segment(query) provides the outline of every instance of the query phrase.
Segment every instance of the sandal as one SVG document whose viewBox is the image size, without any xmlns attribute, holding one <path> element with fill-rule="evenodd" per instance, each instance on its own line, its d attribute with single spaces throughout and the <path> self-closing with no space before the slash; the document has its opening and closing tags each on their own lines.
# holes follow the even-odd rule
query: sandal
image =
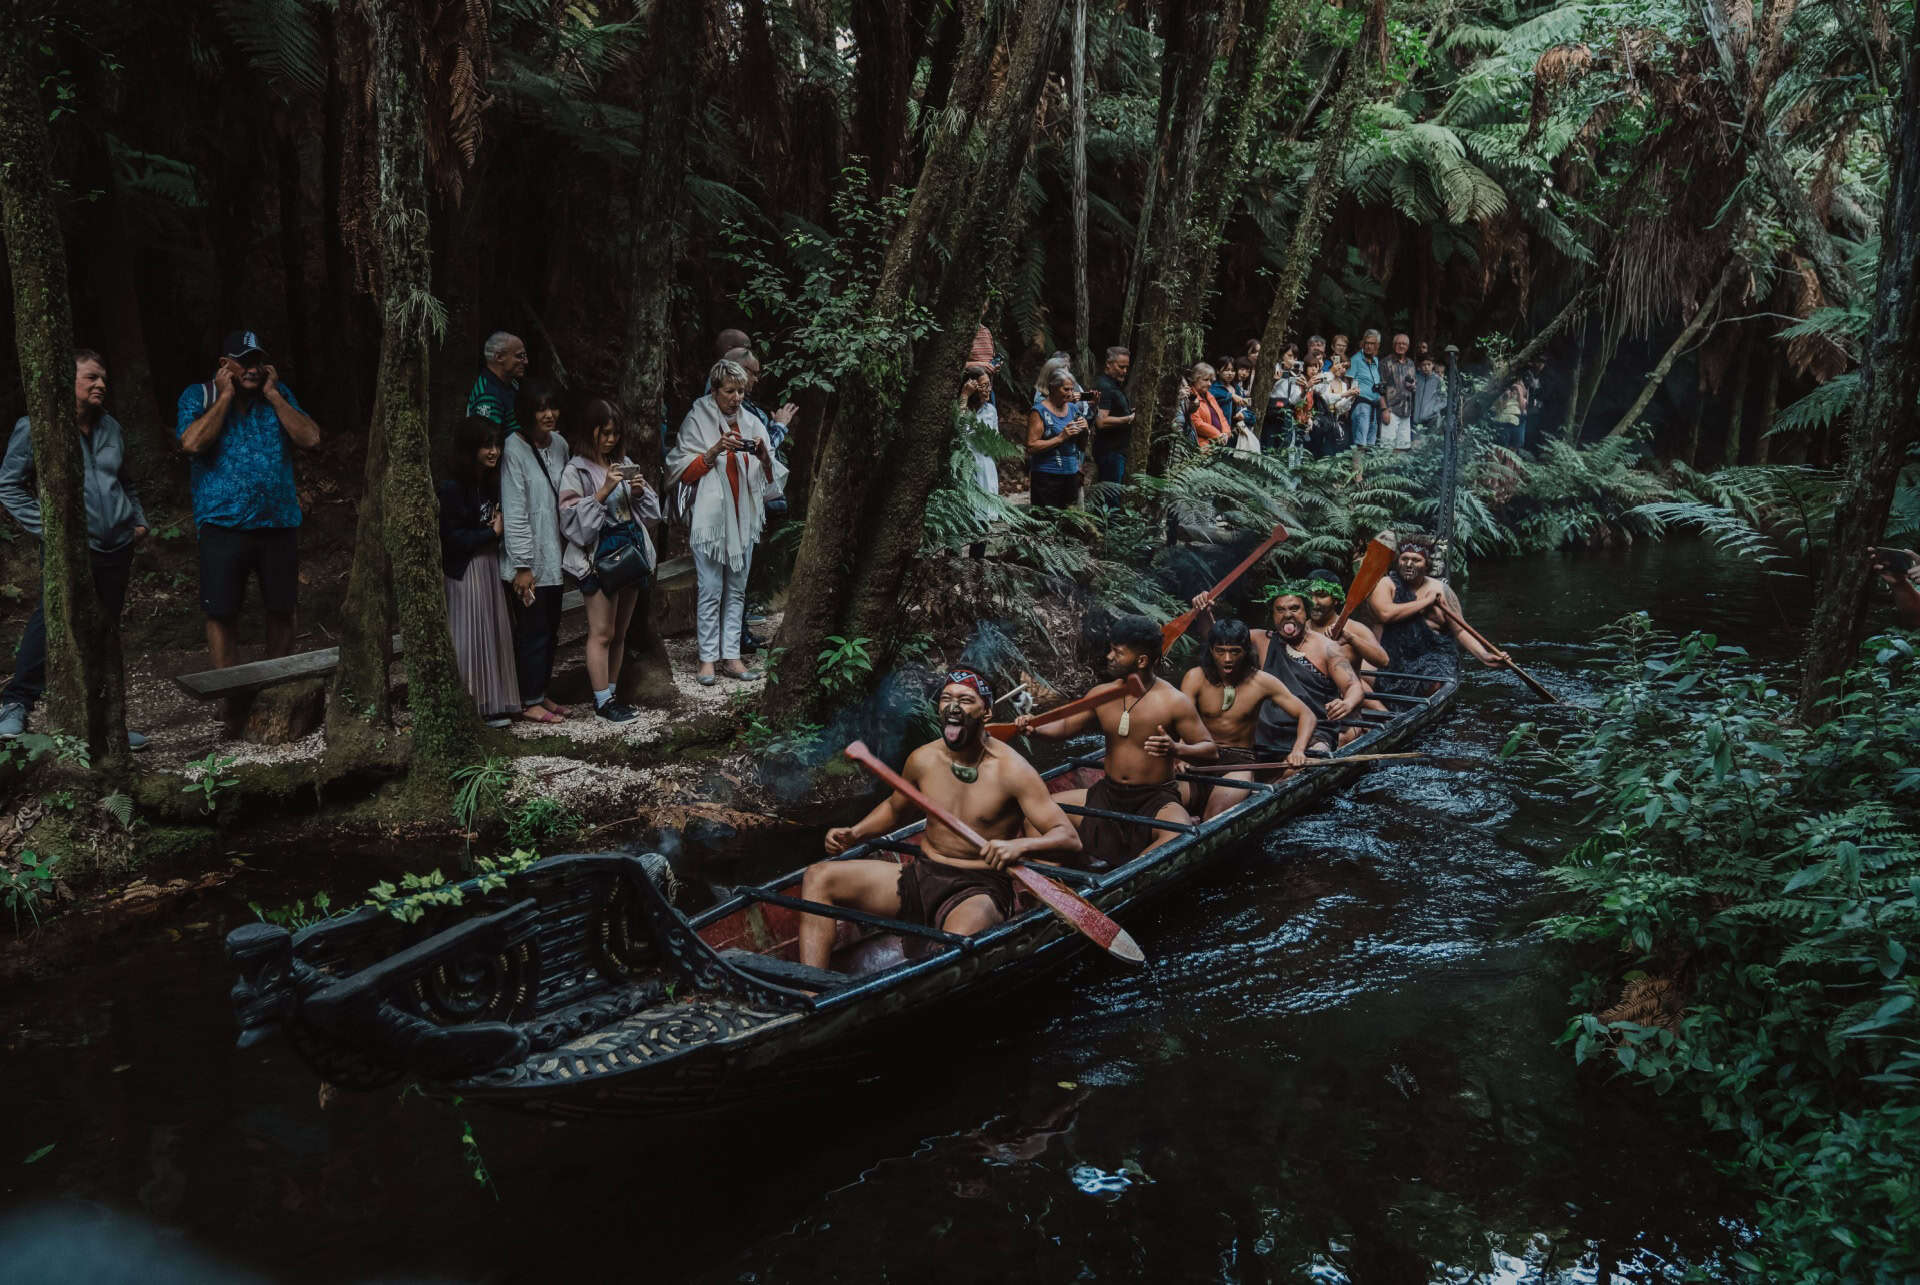
<svg viewBox="0 0 1920 1285">
<path fill-rule="evenodd" d="M 545 724 L 557 724 L 566 721 L 563 717 L 548 710 L 542 705 L 536 704 L 523 709 L 521 716 L 522 720 Z"/>
</svg>

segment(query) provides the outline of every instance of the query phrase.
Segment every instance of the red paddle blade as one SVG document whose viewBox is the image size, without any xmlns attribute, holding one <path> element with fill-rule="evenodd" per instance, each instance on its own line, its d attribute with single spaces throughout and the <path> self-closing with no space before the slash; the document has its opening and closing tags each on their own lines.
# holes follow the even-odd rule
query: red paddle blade
<svg viewBox="0 0 1920 1285">
<path fill-rule="evenodd" d="M 1020 864 L 1011 867 L 1011 874 L 1038 899 L 1059 917 L 1116 957 L 1131 963 L 1144 963 L 1146 957 L 1130 934 L 1089 902 L 1052 880 Z"/>
<path fill-rule="evenodd" d="M 1257 562 L 1278 544 L 1289 537 L 1283 524 L 1276 524 L 1268 538 L 1258 546 L 1237 566 L 1208 592 L 1217 599 Z M 1197 609 L 1191 609 L 1163 626 L 1163 652 L 1187 631 L 1198 614 Z"/>
<path fill-rule="evenodd" d="M 1129 674 L 1118 686 L 1095 692 L 1065 703 L 1035 717 L 1034 725 L 1041 725 L 1077 714 L 1123 696 L 1130 696 L 1137 700 L 1145 695 L 1147 687 L 1138 672 Z M 1003 741 L 1012 739 L 1017 733 L 1017 723 L 993 723 L 986 726 L 986 734 Z"/>
</svg>

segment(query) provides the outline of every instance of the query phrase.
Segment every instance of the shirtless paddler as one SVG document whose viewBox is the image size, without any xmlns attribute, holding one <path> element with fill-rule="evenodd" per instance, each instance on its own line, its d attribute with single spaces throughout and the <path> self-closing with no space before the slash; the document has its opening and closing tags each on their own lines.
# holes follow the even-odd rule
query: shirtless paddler
<svg viewBox="0 0 1920 1285">
<path fill-rule="evenodd" d="M 1068 856 L 1081 850 L 1081 839 L 1033 766 L 1020 754 L 985 734 L 993 697 L 986 679 L 970 670 L 951 670 L 938 698 L 942 737 L 912 752 L 901 774 L 935 803 L 947 809 L 989 841 L 983 853 L 943 824 L 930 819 L 921 840 L 922 855 L 904 866 L 891 860 L 859 859 L 816 863 L 803 876 L 802 898 L 924 924 L 963 936 L 977 933 L 1009 917 L 1014 907 L 1014 884 L 1004 868 L 1025 857 Z M 831 856 L 909 824 L 919 811 L 895 790 L 856 825 L 828 830 L 824 847 Z M 829 968 L 835 921 L 820 915 L 800 916 L 798 961 L 814 968 Z"/>
<path fill-rule="evenodd" d="M 1216 746 L 1190 698 L 1153 672 L 1162 654 L 1162 628 L 1144 614 L 1116 618 L 1109 633 L 1108 678 L 1118 682 L 1137 672 L 1148 688 L 1141 698 L 1123 697 L 1066 719 L 1034 726 L 1032 714 L 1017 720 L 1021 733 L 1060 741 L 1098 729 L 1106 735 L 1105 776 L 1087 791 L 1065 791 L 1053 797 L 1061 803 L 1185 823 L 1193 819 L 1183 804 L 1174 775 L 1183 761 L 1212 762 L 1217 758 Z M 1119 864 L 1175 837 L 1178 832 L 1094 816 L 1074 816 L 1089 864 Z"/>
<path fill-rule="evenodd" d="M 1261 760 L 1254 744 L 1264 702 L 1276 702 L 1295 723 L 1295 739 L 1284 760 L 1296 767 L 1303 766 L 1318 723 L 1315 716 L 1279 678 L 1260 669 L 1253 651 L 1249 627 L 1241 620 L 1229 618 L 1214 623 L 1200 664 L 1187 671 L 1180 688 L 1193 702 L 1217 746 L 1220 763 L 1251 763 Z M 1183 781 L 1186 805 L 1209 819 L 1237 803 L 1246 791 Z M 1228 779 L 1251 781 L 1256 776 L 1251 770 L 1226 773 Z"/>
</svg>

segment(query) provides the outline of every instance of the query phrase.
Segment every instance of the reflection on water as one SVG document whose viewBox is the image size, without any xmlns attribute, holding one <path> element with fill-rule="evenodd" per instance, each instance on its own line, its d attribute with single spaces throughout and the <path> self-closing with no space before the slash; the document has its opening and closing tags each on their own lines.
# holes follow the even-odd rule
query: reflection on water
<svg viewBox="0 0 1920 1285">
<path fill-rule="evenodd" d="M 330 1280 L 411 1274 L 442 1279 L 547 1280 L 583 1275 L 762 1282 L 823 1279 L 1165 1279 L 1373 1281 L 1671 1280 L 1693 1265 L 1714 1274 L 1736 1240 L 1739 1203 L 1713 1172 L 1689 1121 L 1581 1078 L 1551 1042 L 1564 1022 L 1566 983 L 1530 925 L 1541 909 L 1538 863 L 1565 841 L 1568 812 L 1495 755 L 1513 721 L 1540 716 L 1515 680 L 1476 674 L 1453 719 L 1423 746 L 1469 767 L 1401 766 L 1376 772 L 1321 811 L 1270 832 L 1215 878 L 1132 925 L 1153 965 L 1131 974 L 1094 959 L 1011 1000 L 922 1029 L 863 1080 L 812 1099 L 698 1125 L 554 1124 L 487 1113 L 472 1119 L 501 1201 L 469 1179 L 456 1116 L 445 1107 L 388 1093 L 317 1102 L 315 1082 L 281 1048 L 235 1052 L 219 940 L 246 910 L 210 906 L 203 921 L 120 940 L 81 978 L 6 995 L 0 1155 L 7 1205 L 52 1199 L 109 1205 L 184 1234 L 182 1244 L 276 1278 Z M 1790 640 L 1775 606 L 1738 567 L 1685 544 L 1476 568 L 1470 601 L 1476 622 L 1570 699 L 1592 690 L 1607 661 L 1593 630 L 1637 605 L 1671 628 L 1705 627 L 1775 656 Z"/>
</svg>

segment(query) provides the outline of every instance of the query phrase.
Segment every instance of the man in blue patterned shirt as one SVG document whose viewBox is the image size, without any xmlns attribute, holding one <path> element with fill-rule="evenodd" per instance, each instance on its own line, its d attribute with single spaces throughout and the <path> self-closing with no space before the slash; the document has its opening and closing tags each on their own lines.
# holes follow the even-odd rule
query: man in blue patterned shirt
<svg viewBox="0 0 1920 1285">
<path fill-rule="evenodd" d="M 232 666 L 238 657 L 235 627 L 249 578 L 257 575 L 267 616 L 266 654 L 269 659 L 290 653 L 296 630 L 298 599 L 298 529 L 302 520 L 288 443 L 309 450 L 319 445 L 320 430 L 277 376 L 255 332 L 240 329 L 227 335 L 213 380 L 188 387 L 179 397 L 176 429 L 182 450 L 192 458 L 191 479 L 198 541 L 201 598 L 212 662 L 217 669 Z"/>
</svg>

